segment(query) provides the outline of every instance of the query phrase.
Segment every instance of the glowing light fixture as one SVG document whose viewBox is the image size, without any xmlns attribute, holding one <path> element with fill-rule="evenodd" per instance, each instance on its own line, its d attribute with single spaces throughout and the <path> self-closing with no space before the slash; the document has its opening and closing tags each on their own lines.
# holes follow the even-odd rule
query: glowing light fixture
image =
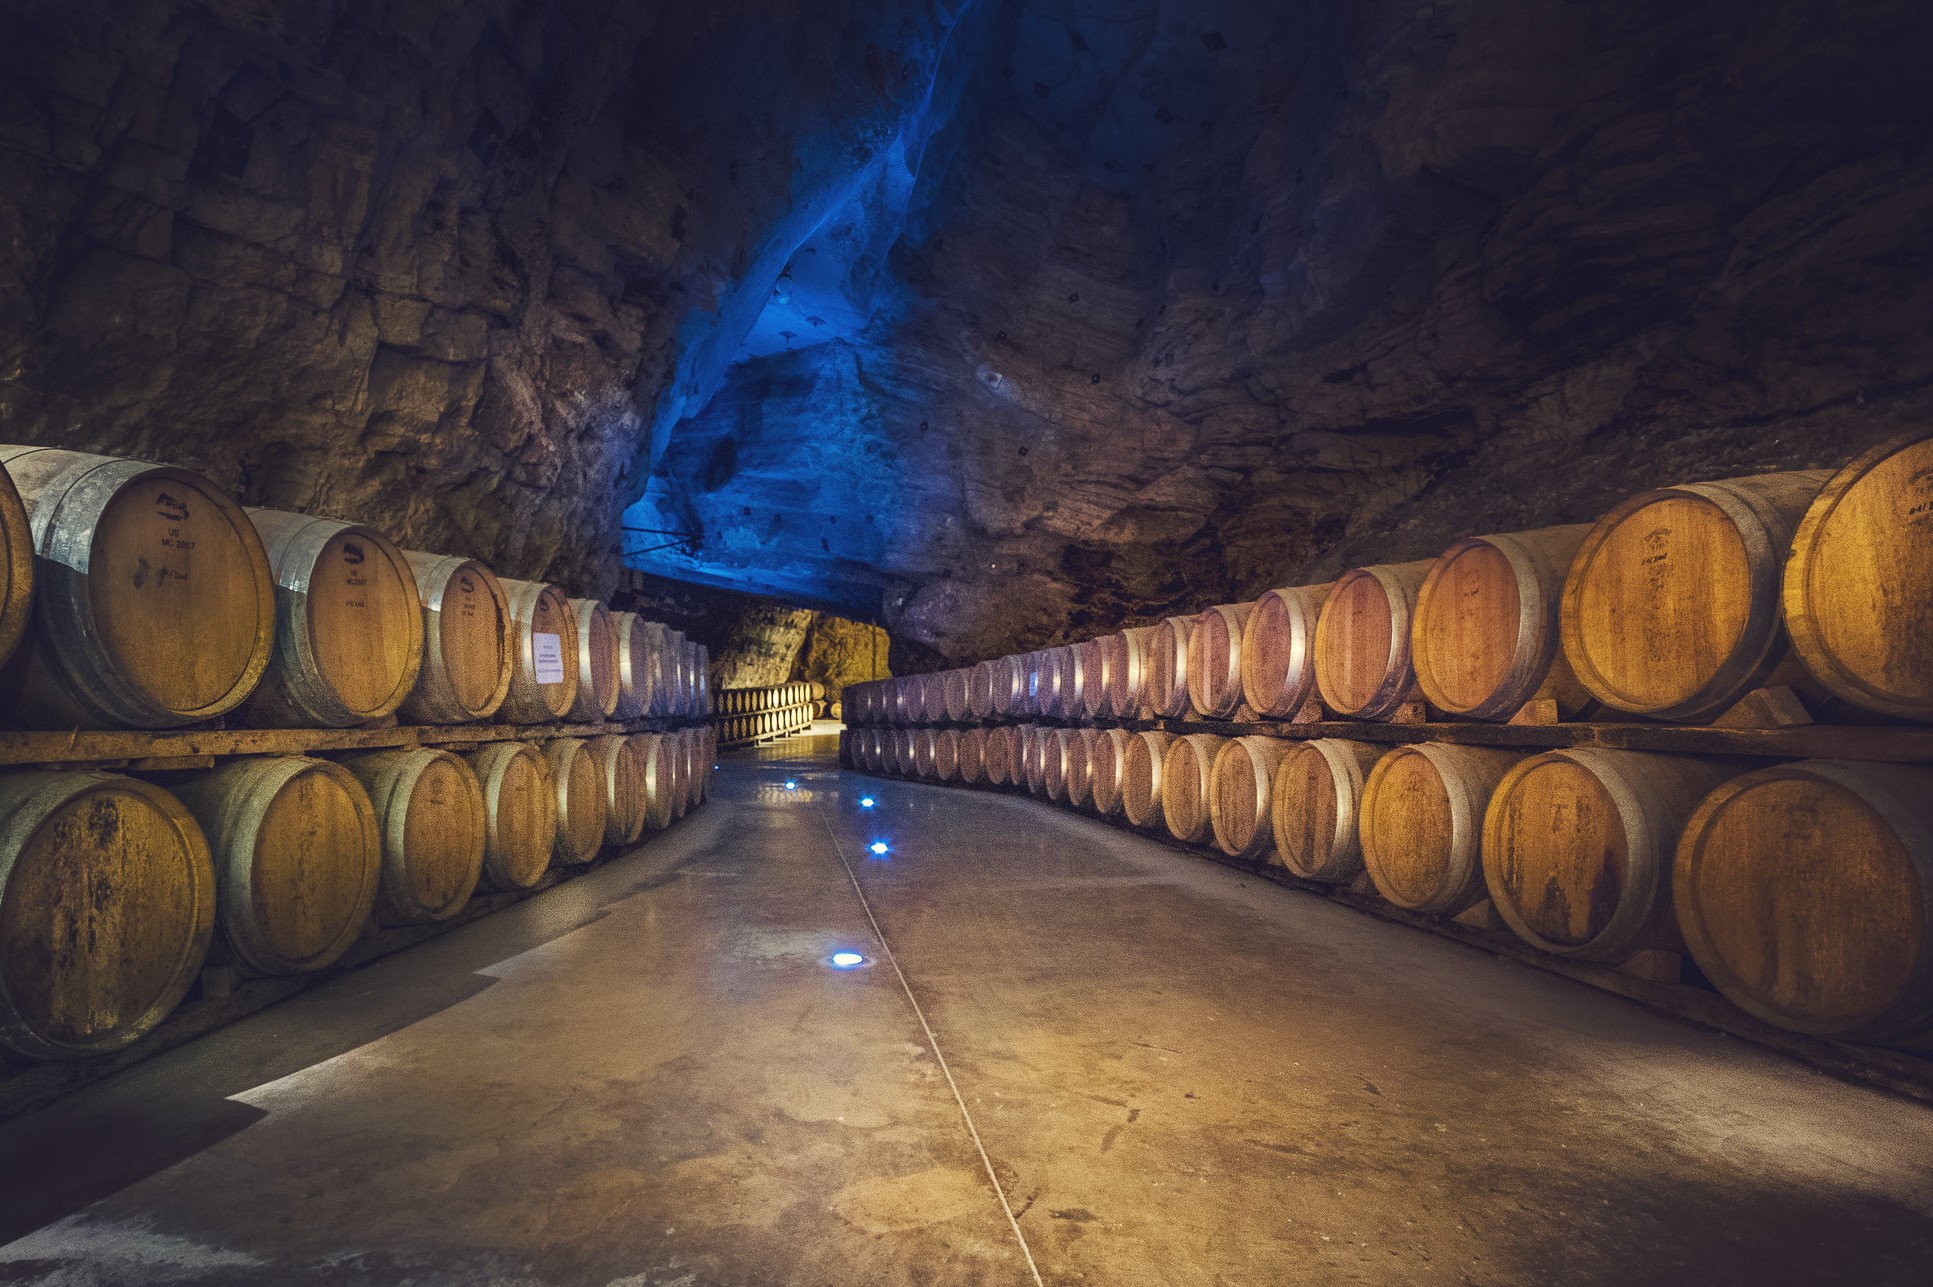
<svg viewBox="0 0 1933 1287">
<path fill-rule="evenodd" d="M 876 855 L 883 855 L 889 852 L 890 847 L 884 840 L 874 842 L 868 846 L 870 852 Z"/>
<path fill-rule="evenodd" d="M 837 969 L 852 969 L 865 963 L 866 959 L 862 954 L 851 951 L 840 951 L 834 953 L 830 958 L 830 964 Z"/>
<path fill-rule="evenodd" d="M 789 791 L 796 790 L 797 786 L 796 781 L 789 780 L 784 783 L 784 788 Z"/>
<path fill-rule="evenodd" d="M 859 801 L 860 807 L 870 809 L 876 804 L 872 797 L 868 796 L 863 798 Z"/>
</svg>

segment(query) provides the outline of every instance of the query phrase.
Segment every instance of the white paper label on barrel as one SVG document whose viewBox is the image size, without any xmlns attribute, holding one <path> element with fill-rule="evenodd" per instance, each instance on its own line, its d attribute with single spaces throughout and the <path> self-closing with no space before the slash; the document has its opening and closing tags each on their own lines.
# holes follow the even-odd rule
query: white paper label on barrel
<svg viewBox="0 0 1933 1287">
<path fill-rule="evenodd" d="M 561 635 L 553 633 L 533 632 L 535 671 L 536 682 L 540 684 L 553 684 L 565 682 L 565 674 Z"/>
</svg>

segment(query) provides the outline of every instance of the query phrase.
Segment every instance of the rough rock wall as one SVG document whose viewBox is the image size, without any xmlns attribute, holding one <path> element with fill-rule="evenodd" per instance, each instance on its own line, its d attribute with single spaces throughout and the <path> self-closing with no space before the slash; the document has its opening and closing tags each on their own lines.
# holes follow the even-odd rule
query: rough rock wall
<svg viewBox="0 0 1933 1287">
<path fill-rule="evenodd" d="M 668 625 L 711 649 L 710 677 L 713 689 L 766 686 L 797 680 L 820 682 L 830 690 L 887 674 L 888 640 L 883 630 L 821 611 L 791 607 L 764 597 L 663 579 L 634 571 L 623 572 L 612 600 L 617 607 Z"/>
<path fill-rule="evenodd" d="M 0 441 L 62 442 L 205 467 L 254 503 L 340 514 L 585 592 L 610 590 L 623 554 L 619 520 L 702 534 L 694 557 L 663 549 L 633 562 L 886 622 L 902 669 L 1055 640 L 1380 559 L 1428 556 L 1460 532 L 1589 518 L 1621 494 L 1662 481 L 1831 462 L 1933 409 L 1933 159 L 1926 150 L 1933 12 L 1920 0 L 1310 0 L 1127 0 L 1101 7 L 1064 0 L 119 0 L 0 0 Z"/>
<path fill-rule="evenodd" d="M 920 226 L 900 241 L 889 262 L 900 290 L 855 339 L 743 362 L 703 414 L 681 426 L 649 498 L 707 534 L 701 572 L 762 567 L 857 598 L 877 592 L 895 641 L 956 659 L 1033 645 L 1329 575 L 1358 562 L 1428 557 L 1461 533 L 1590 519 L 1628 492 L 1667 482 L 1833 463 L 1933 411 L 1933 162 L 1921 126 L 1933 117 L 1933 9 L 1901 0 L 1835 0 L 1267 5 L 1221 0 L 1143 0 L 1106 15 L 1060 0 L 1033 0 L 1019 8 L 1000 80 Z"/>
<path fill-rule="evenodd" d="M 409 544 L 479 554 L 510 574 L 555 576 L 577 592 L 609 590 L 620 563 L 619 512 L 642 488 L 652 444 L 718 381 L 790 250 L 843 200 L 858 156 L 896 141 L 925 99 L 963 0 L 701 0 L 225 0 L 0 0 L 0 440 L 57 443 L 202 467 L 256 503 L 380 523 Z"/>
</svg>

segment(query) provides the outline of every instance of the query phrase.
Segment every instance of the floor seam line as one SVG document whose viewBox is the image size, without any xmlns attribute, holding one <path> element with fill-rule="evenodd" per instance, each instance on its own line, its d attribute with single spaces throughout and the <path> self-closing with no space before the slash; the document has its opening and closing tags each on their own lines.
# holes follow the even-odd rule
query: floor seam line
<svg viewBox="0 0 1933 1287">
<path fill-rule="evenodd" d="M 967 1130 L 1022 1253 L 1036 1287 L 1044 1287 L 1044 1281 L 1010 1202 L 930 1024 L 892 950 L 824 809 L 815 802 L 814 808 L 820 817 L 834 851 L 870 924 L 884 957 L 893 970 L 947 1082 Z"/>
</svg>

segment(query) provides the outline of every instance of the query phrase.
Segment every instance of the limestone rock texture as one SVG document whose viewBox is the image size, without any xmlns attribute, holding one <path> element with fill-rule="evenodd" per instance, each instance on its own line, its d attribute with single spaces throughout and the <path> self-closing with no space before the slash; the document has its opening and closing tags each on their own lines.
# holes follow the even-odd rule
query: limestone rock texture
<svg viewBox="0 0 1933 1287">
<path fill-rule="evenodd" d="M 203 467 L 251 503 L 334 514 L 589 594 L 615 590 L 622 568 L 775 598 L 755 624 L 725 595 L 693 592 L 693 620 L 745 623 L 745 676 L 807 664 L 812 610 L 886 627 L 902 671 L 1050 643 L 1384 561 L 1430 556 L 1460 534 L 1587 520 L 1630 492 L 1665 483 L 1832 463 L 1933 413 L 1933 10 L 1919 0 L 1308 0 L 662 0 L 0 0 L 0 441 L 53 442 Z"/>
</svg>

